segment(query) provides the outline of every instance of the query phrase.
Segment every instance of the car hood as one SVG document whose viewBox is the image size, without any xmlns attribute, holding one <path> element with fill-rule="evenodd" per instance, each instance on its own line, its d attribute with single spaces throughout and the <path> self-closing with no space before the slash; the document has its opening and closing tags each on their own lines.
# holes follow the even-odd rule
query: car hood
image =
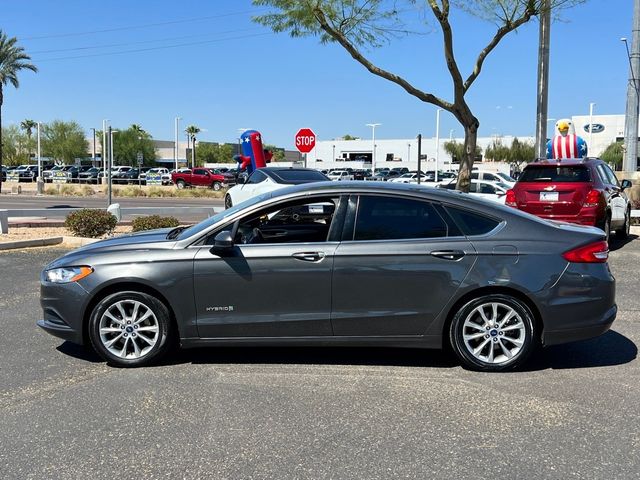
<svg viewBox="0 0 640 480">
<path fill-rule="evenodd" d="M 74 250 L 60 257 L 47 266 L 45 269 L 55 268 L 61 266 L 81 265 L 85 257 L 126 250 L 167 249 L 172 248 L 177 240 L 173 239 L 167 239 L 167 235 L 173 228 L 166 228 L 123 235 L 97 241 Z"/>
</svg>

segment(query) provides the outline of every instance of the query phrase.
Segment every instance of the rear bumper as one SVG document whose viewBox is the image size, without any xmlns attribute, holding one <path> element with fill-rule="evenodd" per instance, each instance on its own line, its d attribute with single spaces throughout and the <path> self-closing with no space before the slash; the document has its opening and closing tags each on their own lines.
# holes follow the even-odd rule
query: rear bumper
<svg viewBox="0 0 640 480">
<path fill-rule="evenodd" d="M 544 330 L 542 340 L 544 345 L 548 346 L 583 340 L 593 338 L 601 335 L 609 330 L 617 314 L 617 306 L 615 305 L 607 311 L 603 317 L 590 324 L 579 328 L 555 330 Z"/>
</svg>

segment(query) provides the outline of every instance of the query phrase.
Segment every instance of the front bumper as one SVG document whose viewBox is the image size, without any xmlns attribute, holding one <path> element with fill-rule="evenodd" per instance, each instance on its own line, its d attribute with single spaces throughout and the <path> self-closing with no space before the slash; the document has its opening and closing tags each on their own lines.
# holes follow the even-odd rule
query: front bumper
<svg viewBox="0 0 640 480">
<path fill-rule="evenodd" d="M 60 284 L 41 282 L 41 304 L 43 311 L 43 318 L 37 321 L 37 325 L 52 335 L 79 344 L 84 344 L 83 331 L 83 313 L 86 309 L 89 298 L 87 291 L 75 282 Z"/>
</svg>

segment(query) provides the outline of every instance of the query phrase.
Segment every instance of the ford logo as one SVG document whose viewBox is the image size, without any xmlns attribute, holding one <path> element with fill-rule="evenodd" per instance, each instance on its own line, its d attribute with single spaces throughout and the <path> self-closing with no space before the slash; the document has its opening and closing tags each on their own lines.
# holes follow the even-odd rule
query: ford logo
<svg viewBox="0 0 640 480">
<path fill-rule="evenodd" d="M 605 126 L 601 124 L 592 124 L 592 132 L 595 133 L 599 133 L 604 131 L 605 130 Z M 584 126 L 584 131 L 588 133 L 589 131 L 589 126 L 588 124 Z"/>
</svg>

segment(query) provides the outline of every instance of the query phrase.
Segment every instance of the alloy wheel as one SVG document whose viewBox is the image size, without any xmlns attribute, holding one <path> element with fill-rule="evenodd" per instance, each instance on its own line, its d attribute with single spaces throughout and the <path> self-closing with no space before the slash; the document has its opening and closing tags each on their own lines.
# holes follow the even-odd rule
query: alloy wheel
<svg viewBox="0 0 640 480">
<path fill-rule="evenodd" d="M 469 354 L 481 362 L 487 364 L 498 365 L 509 362 L 519 355 L 526 340 L 527 331 L 522 317 L 509 305 L 499 302 L 481 303 L 470 312 L 464 320 L 462 333 L 464 346 Z"/>
<path fill-rule="evenodd" d="M 150 307 L 137 300 L 120 300 L 109 306 L 102 315 L 99 322 L 99 330 L 100 340 L 104 348 L 114 356 L 124 359 L 140 359 L 149 353 L 158 342 L 160 330 L 158 319 Z"/>
</svg>

